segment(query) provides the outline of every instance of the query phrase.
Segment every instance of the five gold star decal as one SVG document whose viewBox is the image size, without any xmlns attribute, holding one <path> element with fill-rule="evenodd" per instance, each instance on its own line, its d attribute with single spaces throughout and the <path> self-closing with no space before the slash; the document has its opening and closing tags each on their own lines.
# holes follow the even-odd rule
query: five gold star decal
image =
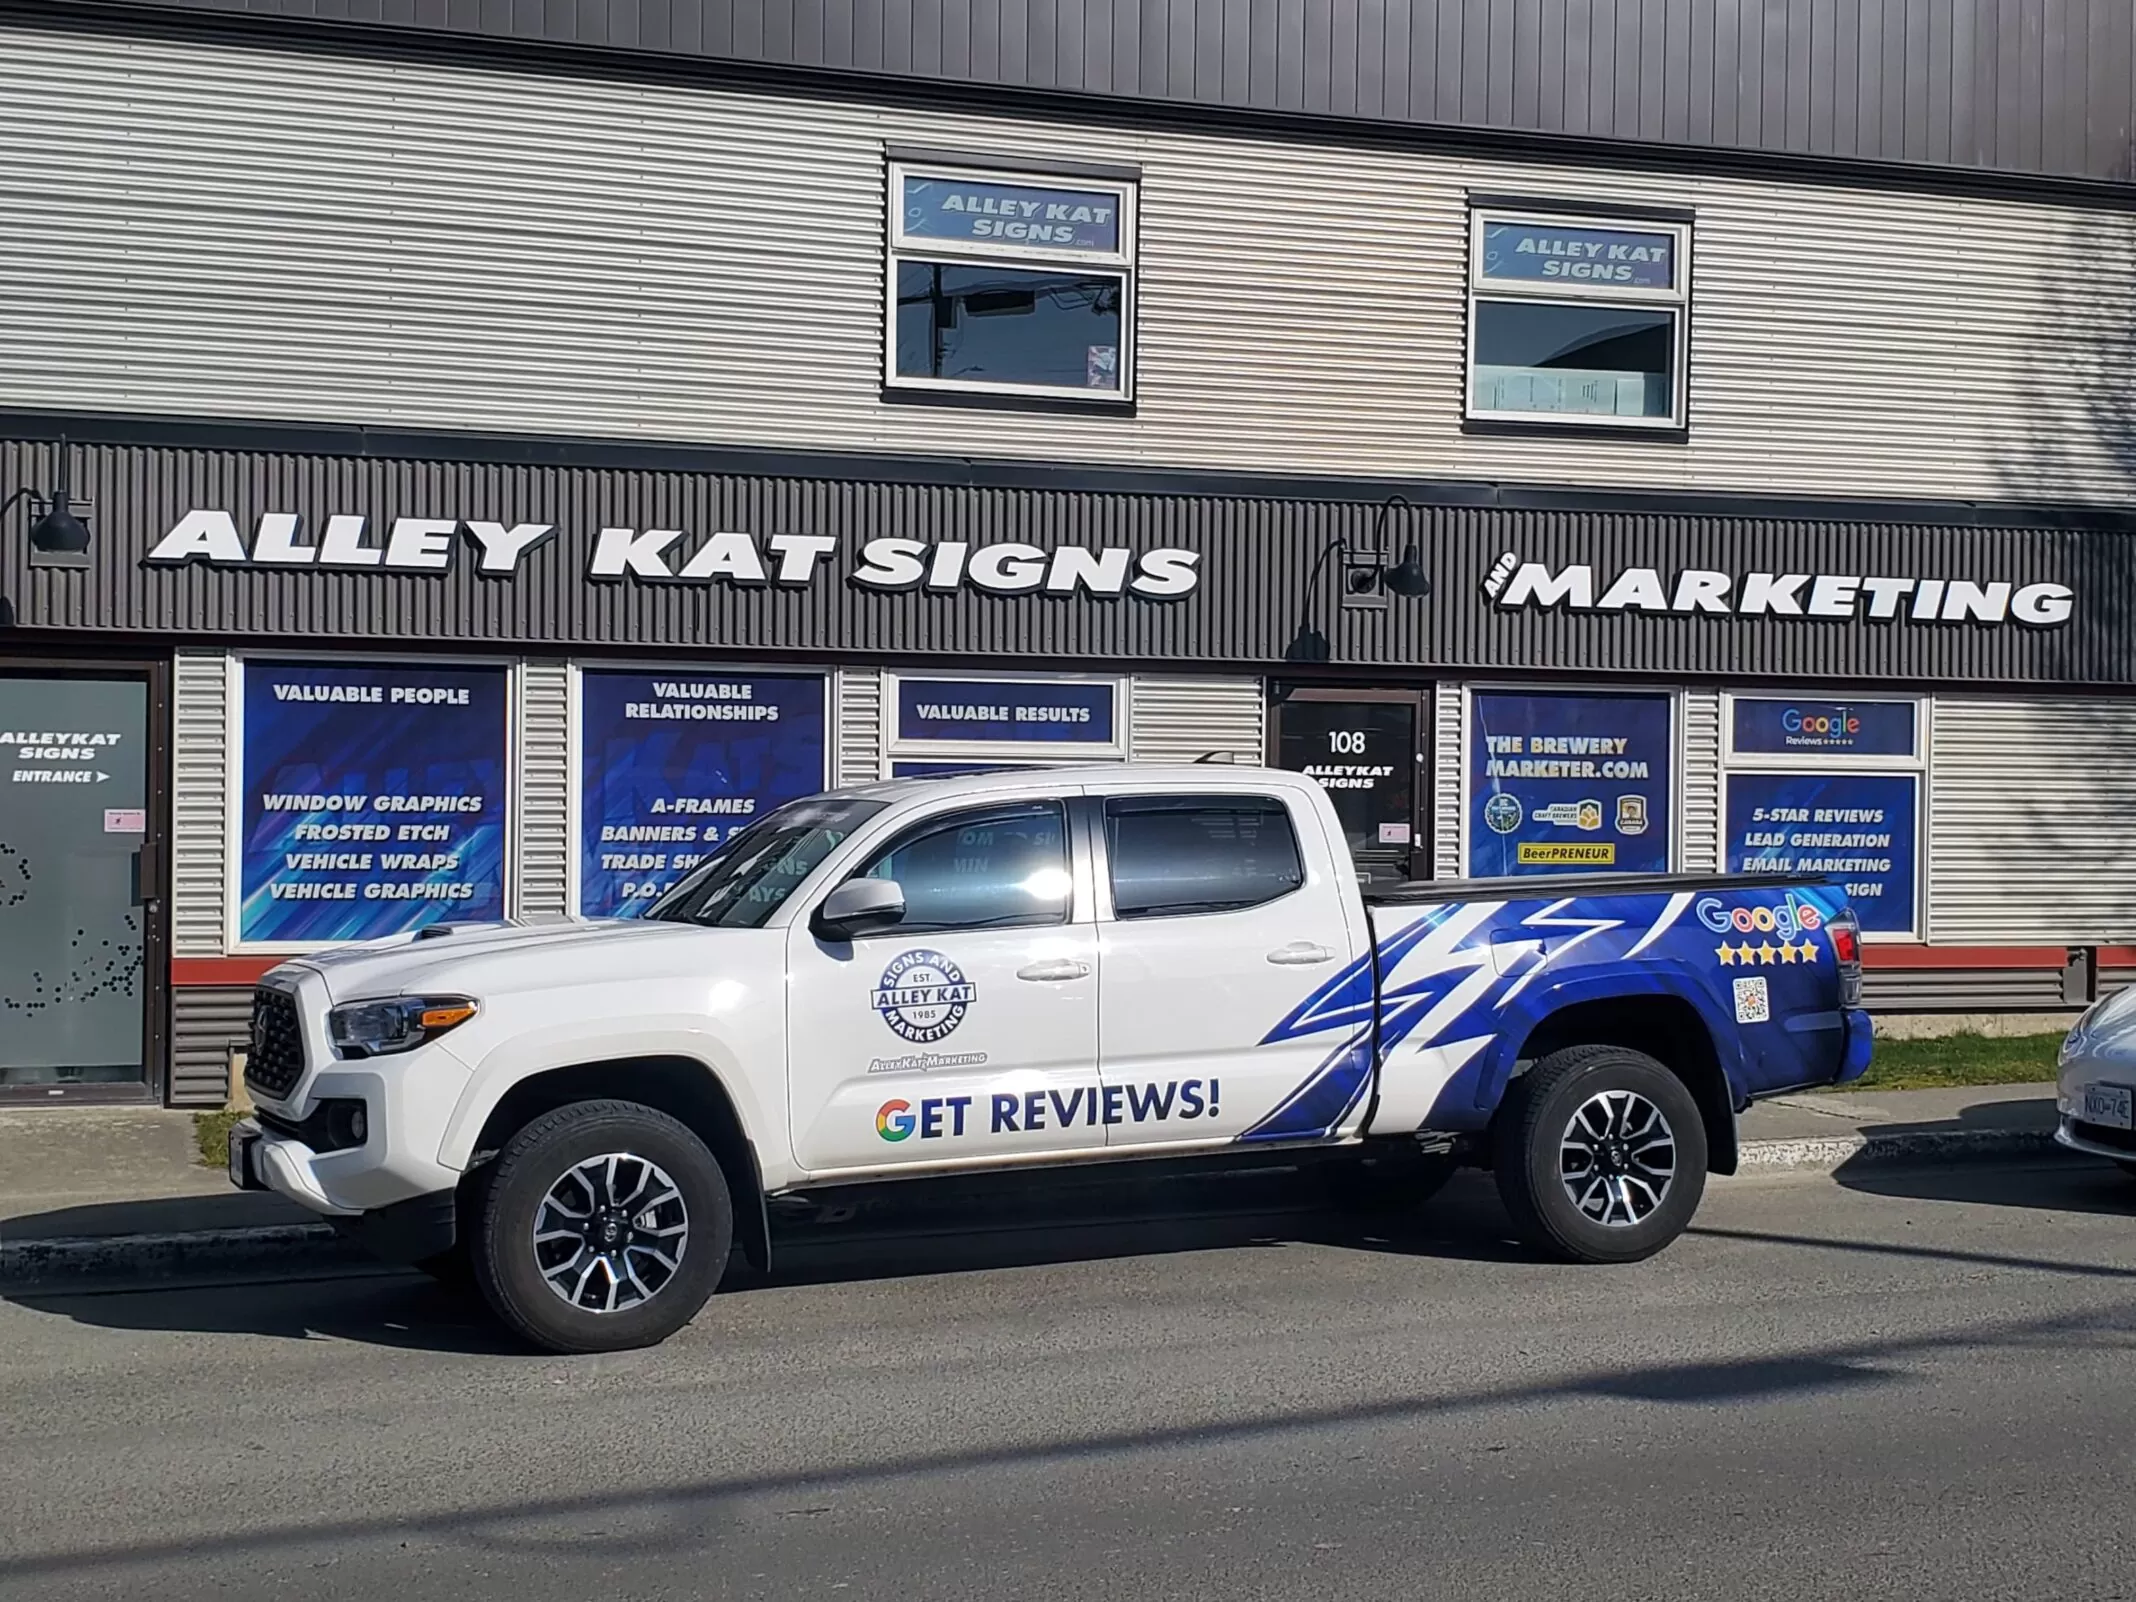
<svg viewBox="0 0 2136 1602">
<path fill-rule="evenodd" d="M 1817 947 L 1806 937 L 1798 944 L 1784 941 L 1777 946 L 1766 940 L 1755 945 L 1745 942 L 1738 944 L 1723 943 L 1716 948 L 1718 960 L 1722 966 L 1768 966 L 1776 964 L 1816 963 Z"/>
</svg>

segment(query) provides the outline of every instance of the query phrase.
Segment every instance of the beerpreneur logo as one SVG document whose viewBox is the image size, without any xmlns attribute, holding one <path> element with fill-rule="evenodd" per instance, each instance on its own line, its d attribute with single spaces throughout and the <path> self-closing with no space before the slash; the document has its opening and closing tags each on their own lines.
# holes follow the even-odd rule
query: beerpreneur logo
<svg viewBox="0 0 2136 1602">
<path fill-rule="evenodd" d="M 1625 568 L 1603 581 L 1591 563 L 1555 568 L 1508 551 L 1501 556 L 1483 581 L 1484 592 L 1498 608 L 1602 612 L 1643 611 L 1679 614 L 1963 622 L 1997 625 L 2009 621 L 2045 629 L 2068 622 L 2075 593 L 2062 584 L 1782 572 L 1731 573 L 1686 568 L 1668 577 L 1653 567 Z"/>
<path fill-rule="evenodd" d="M 328 516 L 314 531 L 293 513 L 265 513 L 247 536 L 226 510 L 190 510 L 154 547 L 146 561 L 159 567 L 295 568 L 445 573 L 466 559 L 484 576 L 510 577 L 557 533 L 554 524 L 416 517 L 373 520 L 353 513 Z M 885 592 L 1035 594 L 1178 599 L 1198 586 L 1200 553 L 1183 549 L 1066 545 L 1044 548 L 1019 541 L 922 540 L 883 536 L 865 541 L 845 578 L 854 586 Z M 831 535 L 721 531 L 699 536 L 678 528 L 601 527 L 584 570 L 589 580 L 800 588 L 814 584 L 834 563 L 843 542 Z"/>
</svg>

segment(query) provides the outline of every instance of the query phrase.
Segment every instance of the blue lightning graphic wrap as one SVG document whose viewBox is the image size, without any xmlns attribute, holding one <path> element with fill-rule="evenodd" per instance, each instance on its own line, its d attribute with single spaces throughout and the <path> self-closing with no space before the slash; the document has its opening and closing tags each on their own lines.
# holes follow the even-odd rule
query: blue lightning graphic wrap
<svg viewBox="0 0 2136 1602">
<path fill-rule="evenodd" d="M 1246 1142 L 1324 1138 L 1356 1127 L 1366 1098 L 1379 1090 L 1369 1128 L 1379 1134 L 1421 1128 L 1455 1131 L 1483 1129 L 1533 1028 L 1562 1007 L 1634 996 L 1671 997 L 1735 1057 L 1722 1066 L 1739 1097 L 1831 1076 L 1845 1025 L 1834 1005 L 1837 959 L 1822 929 L 1842 903 L 1830 890 L 1753 886 L 1702 891 L 1473 901 L 1373 908 L 1376 948 L 1322 985 L 1265 1034 L 1261 1045 L 1324 1037 L 1330 1046 L 1313 1074 L 1238 1138 Z"/>
</svg>

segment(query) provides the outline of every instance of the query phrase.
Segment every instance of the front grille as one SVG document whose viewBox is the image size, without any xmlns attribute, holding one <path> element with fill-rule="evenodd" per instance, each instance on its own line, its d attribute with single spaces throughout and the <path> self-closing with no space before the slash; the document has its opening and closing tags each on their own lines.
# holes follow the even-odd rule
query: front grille
<svg viewBox="0 0 2136 1602">
<path fill-rule="evenodd" d="M 2094 1144 L 2136 1153 L 2136 1132 L 2077 1120 L 2072 1120 L 2071 1133 L 2078 1138 Z"/>
<path fill-rule="evenodd" d="M 251 1020 L 245 1078 L 249 1087 L 277 1101 L 287 1096 L 303 1075 L 304 1055 L 298 1010 L 293 998 L 283 991 L 262 987 L 256 990 Z"/>
</svg>

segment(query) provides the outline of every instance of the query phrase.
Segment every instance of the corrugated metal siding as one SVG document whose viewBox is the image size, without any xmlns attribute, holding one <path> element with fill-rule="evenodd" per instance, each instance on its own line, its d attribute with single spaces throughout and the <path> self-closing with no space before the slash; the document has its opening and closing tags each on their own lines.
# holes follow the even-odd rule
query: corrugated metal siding
<svg viewBox="0 0 2136 1602">
<path fill-rule="evenodd" d="M 566 663 L 550 661 L 530 661 L 520 664 L 516 705 L 516 772 L 513 801 L 517 825 L 511 832 L 512 854 L 510 892 L 516 915 L 524 917 L 555 916 L 571 912 L 569 887 L 571 855 L 570 800 L 572 789 L 570 674 Z"/>
<path fill-rule="evenodd" d="M 882 675 L 877 669 L 841 669 L 834 677 L 834 749 L 836 753 L 832 782 L 836 787 L 864 783 L 885 777 Z"/>
<path fill-rule="evenodd" d="M 224 954 L 226 931 L 225 867 L 228 841 L 228 658 L 221 652 L 181 650 L 175 655 L 173 678 L 173 733 L 171 940 L 175 957 L 210 957 Z"/>
<path fill-rule="evenodd" d="M 2116 179 L 2126 177 L 2136 45 L 2125 0 L 1761 0 L 1611 0 L 1548 6 L 1529 0 L 1041 0 L 634 0 L 620 4 L 481 5 L 435 0 L 150 0 L 164 9 L 419 29 L 519 43 L 542 43 L 1269 112 Z"/>
<path fill-rule="evenodd" d="M 1193 763 L 1213 754 L 1256 766 L 1264 762 L 1266 706 L 1261 681 L 1254 678 L 1190 678 L 1163 676 L 1136 676 L 1130 683 L 1128 758 L 1139 763 Z"/>
<path fill-rule="evenodd" d="M 23 541 L 0 541 L 0 591 L 14 599 L 19 630 L 125 630 L 282 640 L 463 642 L 794 653 L 826 658 L 981 656 L 1030 662 L 1117 661 L 1224 669 L 1281 662 L 1299 630 L 1316 559 L 1333 541 L 1366 539 L 1383 509 L 1376 499 L 1280 499 L 1263 479 L 1226 494 L 1079 489 L 1042 471 L 1005 485 L 982 473 L 905 481 L 455 460 L 267 454 L 105 444 L 75 447 L 75 486 L 97 506 L 90 574 L 30 570 Z M 1435 588 L 1428 599 L 1369 610 L 1316 601 L 1336 662 L 1394 669 L 1644 673 L 1688 678 L 2093 683 L 2136 683 L 2127 622 L 2136 615 L 2136 541 L 2123 534 L 2048 526 L 1974 526 L 1669 512 L 1625 506 L 1502 504 L 1417 504 L 1399 532 L 1424 550 Z M 2069 585 L 2076 611 L 2062 627 L 1982 626 L 1770 616 L 1658 616 L 1642 612 L 1509 609 L 1488 604 L 1483 581 L 1504 552 L 1551 567 L 1590 563 L 1603 581 L 1629 567 L 1811 574 L 1901 574 Z M 261 511 L 288 511 L 315 530 L 329 514 L 491 517 L 553 523 L 557 533 L 507 578 L 478 575 L 465 548 L 451 573 L 151 566 L 141 558 L 192 507 L 227 507 L 246 530 Z M 877 536 L 1187 550 L 1200 558 L 1196 588 L 1176 600 L 877 591 L 842 581 Z M 838 540 L 837 554 L 808 586 L 588 579 L 596 532 L 607 523 L 694 531 L 733 530 L 810 532 Z M 49 450 L 0 440 L 0 485 L 44 482 Z"/>
<path fill-rule="evenodd" d="M 1890 495 L 2125 500 L 2133 483 L 2123 396 L 2136 378 L 2131 217 L 2013 203 L 1200 134 L 740 92 L 703 85 L 554 77 L 226 45 L 13 30 L 0 51 L 0 166 L 11 178 L 0 211 L 11 253 L 0 340 L 12 357 L 9 404 L 869 450 L 929 450 L 1053 460 Z M 884 141 L 1143 164 L 1138 415 L 1123 417 L 890 406 L 880 401 Z M 1486 438 L 1461 431 L 1465 195 L 1475 188 L 1697 209 L 1690 444 Z"/>
<path fill-rule="evenodd" d="M 232 1044 L 244 1040 L 249 1026 L 252 991 L 250 987 L 225 986 L 186 986 L 172 990 L 173 1017 L 169 1103 L 179 1106 L 222 1106 L 228 1094 L 228 1055 Z"/>
<path fill-rule="evenodd" d="M 1679 793 L 1681 808 L 1677 839 L 1678 864 L 1685 871 L 1718 870 L 1721 866 L 1721 723 L 1719 692 L 1701 689 L 1686 692 L 1679 703 L 1682 720 Z"/>
<path fill-rule="evenodd" d="M 2136 702 L 2080 698 L 2018 699 L 1943 695 L 1934 704 L 1929 812 L 1928 938 L 1933 944 L 2136 944 L 2136 866 L 2129 853 L 2131 819 L 2136 819 Z"/>
<path fill-rule="evenodd" d="M 1863 979 L 1864 1005 L 1873 1013 L 1946 1012 L 1981 1013 L 2060 1010 L 2068 1005 L 2063 996 L 2062 973 L 2059 968 L 1968 968 L 1944 969 L 1867 969 Z"/>
<path fill-rule="evenodd" d="M 1433 743 L 1431 770 L 1435 878 L 1458 878 L 1464 874 L 1465 813 L 1461 803 L 1463 779 L 1463 743 L 1465 736 L 1465 697 L 1462 685 L 1442 682 L 1434 686 Z"/>
</svg>

